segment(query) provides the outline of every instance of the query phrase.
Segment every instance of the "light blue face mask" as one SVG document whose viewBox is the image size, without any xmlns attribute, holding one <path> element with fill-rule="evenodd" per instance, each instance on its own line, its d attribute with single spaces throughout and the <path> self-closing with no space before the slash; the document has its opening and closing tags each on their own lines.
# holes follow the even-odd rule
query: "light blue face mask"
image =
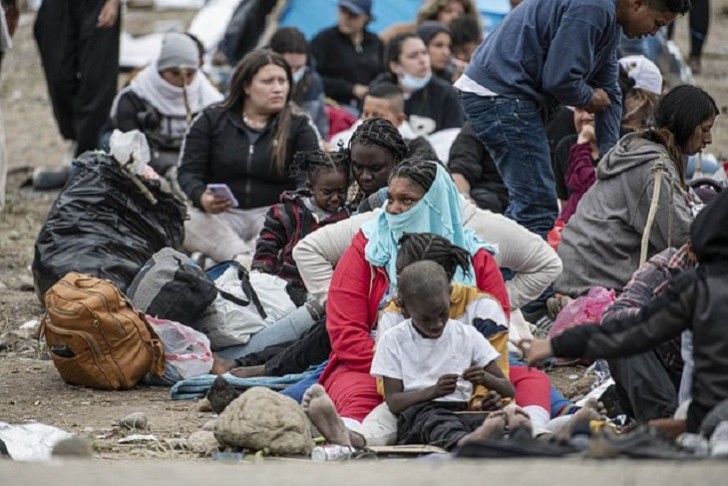
<svg viewBox="0 0 728 486">
<path fill-rule="evenodd" d="M 432 73 L 431 72 L 424 77 L 419 77 L 406 73 L 398 79 L 404 88 L 409 90 L 416 91 L 421 89 L 425 87 L 430 81 L 432 77 Z"/>
<path fill-rule="evenodd" d="M 307 71 L 307 67 L 304 66 L 292 74 L 292 76 L 294 84 L 298 84 L 302 79 Z"/>
</svg>

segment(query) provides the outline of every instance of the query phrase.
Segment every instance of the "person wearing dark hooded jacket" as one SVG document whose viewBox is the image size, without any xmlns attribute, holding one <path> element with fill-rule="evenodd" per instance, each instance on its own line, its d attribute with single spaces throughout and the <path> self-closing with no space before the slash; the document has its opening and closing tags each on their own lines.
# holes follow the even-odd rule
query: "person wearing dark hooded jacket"
<svg viewBox="0 0 728 486">
<path fill-rule="evenodd" d="M 117 94 L 111 109 L 111 123 L 113 128 L 123 131 L 140 130 L 145 136 L 150 147 L 151 155 L 150 165 L 159 174 L 164 176 L 171 167 L 177 167 L 181 146 L 191 119 L 205 108 L 223 100 L 223 95 L 213 86 L 204 73 L 198 72 L 199 52 L 195 42 L 188 35 L 177 33 L 165 34 L 158 59 L 138 73 L 127 86 Z"/>
<path fill-rule="evenodd" d="M 724 192 L 697 216 L 690 232 L 692 247 L 698 261 L 697 268 L 686 271 L 672 280 L 666 294 L 642 308 L 634 317 L 606 321 L 601 326 L 586 325 L 573 328 L 549 340 L 537 340 L 520 344 L 526 351 L 529 364 L 535 364 L 551 356 L 592 359 L 626 357 L 647 351 L 687 330 L 693 331 L 693 349 L 694 371 L 692 389 L 692 401 L 688 409 L 686 426 L 688 432 L 696 433 L 707 414 L 728 397 L 728 335 L 725 331 L 725 317 L 728 313 L 728 227 L 724 223 L 728 218 L 728 192 Z"/>
<path fill-rule="evenodd" d="M 629 280 L 632 274 L 646 259 L 670 246 L 680 246 L 686 242 L 691 221 L 699 202 L 687 187 L 684 174 L 687 156 L 697 153 L 711 143 L 711 130 L 718 112 L 715 102 L 709 94 L 697 87 L 684 85 L 673 89 L 664 97 L 655 113 L 655 128 L 627 135 L 601 159 L 597 168 L 597 181 L 582 198 L 576 211 L 563 231 L 558 253 L 564 263 L 564 271 L 554 284 L 556 292 L 571 296 L 578 296 L 586 293 L 594 285 L 619 291 Z M 642 248 L 646 237 L 647 249 Z"/>
</svg>

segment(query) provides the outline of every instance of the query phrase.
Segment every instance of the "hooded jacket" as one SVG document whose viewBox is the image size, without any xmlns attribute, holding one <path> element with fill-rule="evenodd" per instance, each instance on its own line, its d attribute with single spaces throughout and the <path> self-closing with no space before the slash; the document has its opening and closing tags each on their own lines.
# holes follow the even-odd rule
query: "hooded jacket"
<svg viewBox="0 0 728 486">
<path fill-rule="evenodd" d="M 582 198 L 576 211 L 564 229 L 558 252 L 562 260 L 567 263 L 561 276 L 556 280 L 555 291 L 575 297 L 585 293 L 593 286 L 601 286 L 610 289 L 621 290 L 639 266 L 641 243 L 654 193 L 656 178 L 660 173 L 661 184 L 654 221 L 649 234 L 648 257 L 671 246 L 681 246 L 686 242 L 692 217 L 692 198 L 682 184 L 680 176 L 665 147 L 645 139 L 638 134 L 628 134 L 601 160 L 597 168 L 597 181 Z"/>
<path fill-rule="evenodd" d="M 629 356 L 650 350 L 660 343 L 676 337 L 687 328 L 693 332 L 693 351 L 694 369 L 692 395 L 693 399 L 688 411 L 687 428 L 689 432 L 696 432 L 705 416 L 715 406 L 728 398 L 728 336 L 725 325 L 725 317 L 728 313 L 728 226 L 724 224 L 728 217 L 728 192 L 724 192 L 697 216 L 691 230 L 692 247 L 698 259 L 698 267 L 683 273 L 673 280 L 665 295 L 647 305 L 634 317 L 609 321 L 600 326 L 589 325 L 573 328 L 552 339 L 554 356 L 594 359 Z"/>
</svg>

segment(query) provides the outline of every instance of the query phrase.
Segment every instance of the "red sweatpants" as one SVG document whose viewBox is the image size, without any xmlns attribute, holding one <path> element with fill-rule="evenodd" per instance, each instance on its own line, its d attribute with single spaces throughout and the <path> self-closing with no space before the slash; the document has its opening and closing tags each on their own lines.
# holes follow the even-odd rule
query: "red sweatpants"
<svg viewBox="0 0 728 486">
<path fill-rule="evenodd" d="M 515 389 L 515 399 L 518 405 L 522 407 L 529 406 L 538 406 L 543 408 L 549 413 L 551 405 L 550 396 L 550 381 L 547 375 L 543 372 L 533 368 L 529 370 L 526 366 L 515 366 L 511 365 L 509 369 L 509 378 Z"/>
<path fill-rule="evenodd" d="M 334 403 L 337 411 L 341 417 L 354 419 L 360 422 L 378 405 L 384 400 L 378 392 L 375 379 L 369 374 L 349 370 L 341 366 L 328 377 L 325 383 L 321 383 Z"/>
</svg>

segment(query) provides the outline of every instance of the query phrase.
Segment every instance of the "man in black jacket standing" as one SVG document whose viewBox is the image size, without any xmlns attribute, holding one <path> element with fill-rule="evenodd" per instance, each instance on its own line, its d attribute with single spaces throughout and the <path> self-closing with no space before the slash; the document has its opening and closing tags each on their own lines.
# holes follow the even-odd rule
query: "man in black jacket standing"
<svg viewBox="0 0 728 486">
<path fill-rule="evenodd" d="M 326 95 L 358 115 L 359 105 L 368 90 L 369 83 L 381 72 L 384 46 L 379 38 L 365 29 L 371 18 L 372 0 L 339 0 L 338 24 L 317 34 L 310 45 L 316 61 L 316 68 L 323 79 Z"/>
</svg>

